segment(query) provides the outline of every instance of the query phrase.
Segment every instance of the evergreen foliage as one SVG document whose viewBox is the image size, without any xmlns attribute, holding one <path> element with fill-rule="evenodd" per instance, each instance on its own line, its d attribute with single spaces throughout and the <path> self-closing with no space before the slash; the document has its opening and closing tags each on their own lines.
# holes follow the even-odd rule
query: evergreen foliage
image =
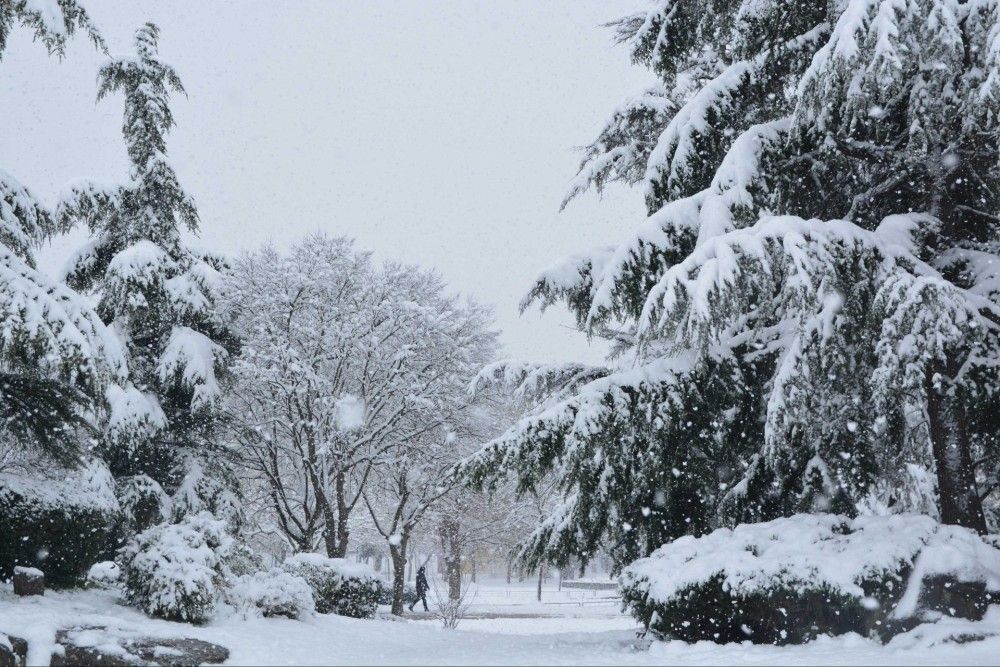
<svg viewBox="0 0 1000 667">
<path fill-rule="evenodd" d="M 227 560 L 235 545 L 225 523 L 214 518 L 207 512 L 189 515 L 176 524 L 160 524 L 138 534 L 119 552 L 119 561 L 123 578 L 125 600 L 151 616 L 190 623 L 204 623 L 211 617 L 220 594 L 231 574 Z"/>
<path fill-rule="evenodd" d="M 125 372 L 124 355 L 120 346 L 83 299 L 35 269 L 33 250 L 54 233 L 56 227 L 48 208 L 13 176 L 0 168 L 0 363 L 0 437 L 51 457 L 59 464 L 74 465 L 80 460 L 89 429 L 88 411 L 100 396 L 107 381 Z M 12 29 L 19 24 L 29 28 L 51 54 L 62 55 L 66 39 L 79 30 L 85 31 L 101 49 L 104 43 L 83 9 L 73 0 L 14 0 L 0 3 L 0 58 Z"/>
<path fill-rule="evenodd" d="M 184 511 L 195 512 L 208 507 L 206 498 L 222 491 L 204 489 L 203 467 L 198 462 L 217 427 L 221 376 L 235 344 L 215 310 L 221 260 L 191 251 L 182 238 L 182 231 L 198 232 L 199 217 L 193 200 L 184 192 L 166 154 L 166 134 L 175 123 L 169 105 L 171 92 L 185 92 L 176 71 L 158 57 L 158 27 L 148 23 L 136 32 L 134 56 L 113 58 L 100 69 L 98 99 L 120 91 L 125 97 L 125 111 L 122 129 L 131 166 L 128 182 L 110 188 L 87 182 L 74 184 L 57 209 L 57 218 L 64 229 L 82 221 L 89 229 L 93 240 L 76 254 L 66 279 L 78 289 L 98 295 L 98 313 L 124 340 L 130 359 L 129 382 L 108 389 L 109 411 L 101 451 L 118 479 L 142 475 L 172 494 L 179 489 L 196 490 L 195 495 L 185 494 Z"/>
<path fill-rule="evenodd" d="M 476 485 L 490 485 L 501 474 L 514 473 L 525 490 L 548 474 L 561 481 L 566 502 L 527 544 L 523 554 L 532 564 L 546 558 L 561 563 L 606 544 L 620 566 L 673 538 L 743 521 L 830 510 L 845 513 L 920 511 L 983 532 L 999 518 L 997 486 L 1000 317 L 1000 5 L 991 0 L 724 1 L 658 0 L 651 9 L 614 22 L 615 36 L 661 83 L 617 110 L 585 157 L 569 197 L 616 182 L 642 185 L 649 215 L 620 245 L 581 254 L 542 273 L 523 305 L 565 302 L 586 332 L 613 339 L 614 355 L 605 376 L 544 400 L 522 421 L 467 463 L 464 471 Z"/>
</svg>

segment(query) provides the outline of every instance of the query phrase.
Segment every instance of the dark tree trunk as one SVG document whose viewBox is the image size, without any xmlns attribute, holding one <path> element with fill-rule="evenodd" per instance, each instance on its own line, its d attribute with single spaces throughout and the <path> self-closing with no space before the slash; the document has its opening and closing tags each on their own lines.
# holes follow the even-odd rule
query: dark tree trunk
<svg viewBox="0 0 1000 667">
<path fill-rule="evenodd" d="M 460 526 L 457 520 L 452 518 L 446 518 L 440 522 L 438 529 L 439 536 L 444 553 L 445 574 L 447 579 L 449 600 L 455 601 L 461 599 L 462 571 L 462 548 L 460 530 Z"/>
<path fill-rule="evenodd" d="M 406 554 L 406 550 L 408 538 L 404 535 L 401 539 L 398 545 L 389 544 L 393 575 L 393 594 L 391 612 L 393 615 L 402 616 L 404 605 L 403 598 L 405 585 L 406 565 L 407 561 Z"/>
<path fill-rule="evenodd" d="M 335 476 L 334 485 L 336 508 L 336 531 L 332 550 L 328 547 L 328 555 L 333 558 L 344 558 L 347 553 L 349 538 L 349 521 L 350 510 L 346 501 L 346 475 L 341 471 Z"/>
<path fill-rule="evenodd" d="M 449 600 L 456 601 L 461 598 L 462 577 L 461 564 L 461 557 L 458 556 L 453 559 L 449 559 L 447 563 L 447 575 L 449 591 Z"/>
<path fill-rule="evenodd" d="M 541 602 L 542 596 L 542 591 L 544 576 L 544 572 L 545 568 L 544 563 L 539 565 L 538 573 L 537 588 L 537 601 Z"/>
<path fill-rule="evenodd" d="M 927 408 L 933 456 L 935 460 L 938 483 L 939 502 L 942 523 L 964 526 L 982 534 L 988 533 L 981 500 L 976 486 L 973 461 L 967 430 L 966 412 L 961 396 L 956 395 L 952 381 L 961 366 L 957 359 L 950 357 L 946 363 L 937 365 L 929 371 L 927 379 Z"/>
</svg>

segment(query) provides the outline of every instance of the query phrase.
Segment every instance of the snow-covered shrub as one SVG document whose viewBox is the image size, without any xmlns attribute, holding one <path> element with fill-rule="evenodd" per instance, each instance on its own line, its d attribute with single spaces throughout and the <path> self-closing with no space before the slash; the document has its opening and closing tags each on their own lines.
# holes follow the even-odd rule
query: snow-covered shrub
<svg viewBox="0 0 1000 667">
<path fill-rule="evenodd" d="M 178 524 L 161 524 L 136 535 L 119 553 L 124 582 L 125 599 L 151 616 L 173 620 L 199 623 L 208 620 L 214 608 L 218 593 L 227 572 L 226 557 L 234 542 L 227 532 L 225 523 L 216 519 L 206 512 L 187 517 Z"/>
<path fill-rule="evenodd" d="M 314 553 L 301 553 L 289 557 L 282 566 L 285 571 L 302 577 L 309 585 L 313 592 L 316 610 L 320 613 L 331 613 L 358 618 L 370 618 L 375 614 L 382 585 L 374 571 L 366 564 L 353 562 L 338 558 L 328 558 Z"/>
<path fill-rule="evenodd" d="M 89 463 L 80 469 L 72 471 L 61 470 L 59 476 L 0 474 L 0 579 L 10 578 L 16 565 L 38 567 L 46 572 L 46 585 L 53 588 L 75 586 L 84 583 L 90 565 L 113 555 L 111 547 L 118 517 L 118 508 L 108 470 L 95 463 Z"/>
<path fill-rule="evenodd" d="M 391 583 L 380 582 L 378 600 L 378 604 L 383 605 L 391 605 L 393 601 L 393 589 Z M 402 598 L 403 604 L 407 606 L 416 602 L 418 598 L 415 587 L 411 584 L 405 584 Z"/>
<path fill-rule="evenodd" d="M 240 576 L 235 579 L 227 595 L 228 602 L 244 613 L 253 613 L 267 617 L 282 616 L 295 619 L 314 613 L 315 607 L 312 588 L 302 577 L 278 568 Z"/>
<path fill-rule="evenodd" d="M 849 518 L 822 514 L 794 516 L 769 522 L 720 529 L 701 537 L 684 536 L 625 568 L 619 582 L 624 601 L 635 617 L 657 634 L 686 640 L 743 641 L 774 644 L 801 643 L 821 634 L 839 634 L 848 632 L 888 634 L 887 622 L 915 615 L 922 603 L 925 584 L 937 578 L 978 589 L 988 598 L 988 591 L 1000 591 L 1000 552 L 972 531 L 918 515 Z"/>
<path fill-rule="evenodd" d="M 88 586 L 102 587 L 113 586 L 120 580 L 121 574 L 121 568 L 113 561 L 102 561 L 95 564 L 89 569 L 86 580 Z"/>
</svg>

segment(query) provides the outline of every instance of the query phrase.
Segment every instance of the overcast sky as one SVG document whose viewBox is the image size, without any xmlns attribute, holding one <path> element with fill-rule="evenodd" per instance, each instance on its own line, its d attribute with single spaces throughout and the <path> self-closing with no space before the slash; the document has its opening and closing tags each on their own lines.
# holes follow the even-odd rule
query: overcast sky
<svg viewBox="0 0 1000 667">
<path fill-rule="evenodd" d="M 436 268 L 454 289 L 494 306 L 506 355 L 529 360 L 599 359 L 602 347 L 589 347 L 561 308 L 541 317 L 534 310 L 519 317 L 516 306 L 539 270 L 565 255 L 616 240 L 642 217 L 641 196 L 634 192 L 610 192 L 602 202 L 591 194 L 559 214 L 558 205 L 579 160 L 574 148 L 591 140 L 614 107 L 649 83 L 649 74 L 631 65 L 600 24 L 637 8 L 641 0 L 367 1 L 337 2 L 84 0 L 114 54 L 130 51 L 134 28 L 148 19 L 161 25 L 161 54 L 178 69 L 189 94 L 174 101 L 177 126 L 168 139 L 168 152 L 186 189 L 196 198 L 203 223 L 201 244 L 233 254 L 269 241 L 283 248 L 313 230 L 352 236 L 379 256 Z M 104 58 L 80 38 L 71 44 L 64 62 L 51 59 L 20 29 L 0 63 L 0 164 L 51 203 L 67 181 L 83 177 L 112 182 L 123 179 L 127 170 L 120 130 L 122 102 L 114 97 L 95 105 L 95 73 Z M 43 267 L 55 271 L 83 233 L 57 240 L 42 256 Z"/>
</svg>

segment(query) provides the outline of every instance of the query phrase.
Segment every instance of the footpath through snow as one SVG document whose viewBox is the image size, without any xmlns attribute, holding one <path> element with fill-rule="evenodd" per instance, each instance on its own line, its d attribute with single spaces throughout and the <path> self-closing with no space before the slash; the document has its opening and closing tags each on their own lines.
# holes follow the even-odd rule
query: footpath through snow
<svg viewBox="0 0 1000 667">
<path fill-rule="evenodd" d="M 537 619 L 484 619 L 466 622 L 461 629 L 448 631 L 427 621 L 375 619 L 363 620 L 321 615 L 302 621 L 228 616 L 201 627 L 150 619 L 116 603 L 114 594 L 107 591 L 48 592 L 41 598 L 15 598 L 7 585 L 0 589 L 0 630 L 26 638 L 30 643 L 29 664 L 47 664 L 56 629 L 74 625 L 104 625 L 123 634 L 138 633 L 158 637 L 191 637 L 225 645 L 231 652 L 228 665 L 325 665 L 432 664 L 455 665 L 541 664 L 548 665 L 593 664 L 603 665 L 724 664 L 994 664 L 1000 654 L 1000 638 L 959 644 L 946 639 L 956 631 L 1000 634 L 1000 607 L 994 607 L 983 622 L 948 621 L 922 626 L 884 646 L 855 635 L 821 639 L 807 645 L 781 648 L 734 644 L 721 646 L 710 643 L 655 642 L 647 651 L 634 649 L 635 632 L 628 618 L 608 613 L 606 604 L 598 612 L 571 605 L 546 605 L 549 613 L 564 615 Z"/>
</svg>

